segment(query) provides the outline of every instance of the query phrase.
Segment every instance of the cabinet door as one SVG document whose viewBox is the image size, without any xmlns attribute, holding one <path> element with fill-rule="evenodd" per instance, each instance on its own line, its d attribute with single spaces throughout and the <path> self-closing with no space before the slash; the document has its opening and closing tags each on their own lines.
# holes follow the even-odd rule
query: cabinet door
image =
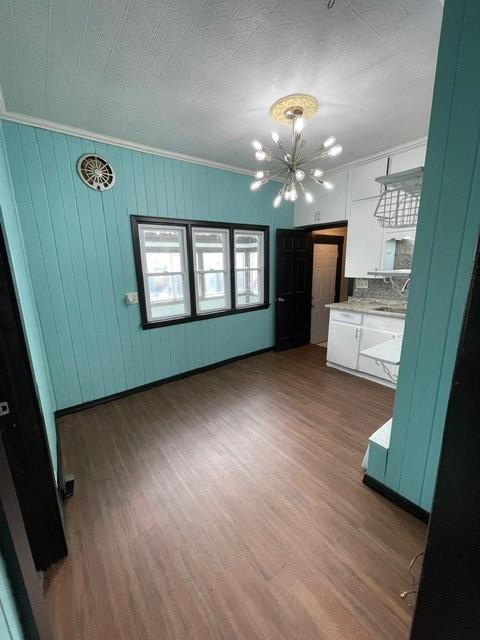
<svg viewBox="0 0 480 640">
<path fill-rule="evenodd" d="M 372 161 L 352 168 L 350 172 L 351 185 L 350 192 L 350 199 L 354 201 L 380 195 L 381 190 L 381 186 L 375 179 L 386 174 L 387 170 L 387 157 Z"/>
<path fill-rule="evenodd" d="M 354 325 L 331 320 L 329 327 L 327 354 L 327 361 L 341 366 L 355 370 L 357 366 L 360 336 L 360 327 Z"/>
<path fill-rule="evenodd" d="M 311 192 L 314 197 L 313 203 L 309 204 L 301 197 L 295 202 L 294 215 L 294 226 L 301 226 L 313 224 L 321 224 L 331 222 L 344 221 L 346 218 L 347 180 L 348 174 L 346 169 L 328 175 L 327 179 L 334 184 L 334 189 L 330 191 L 325 190 L 322 185 L 317 185 L 309 181 L 307 187 Z"/>
<path fill-rule="evenodd" d="M 369 271 L 375 271 L 380 269 L 383 244 L 383 230 L 374 214 L 378 198 L 351 203 L 350 212 L 349 211 L 347 240 L 345 277 L 366 278 Z"/>
<path fill-rule="evenodd" d="M 317 199 L 314 193 L 315 200 L 312 204 L 307 204 L 302 197 L 301 200 L 297 200 L 294 204 L 294 227 L 299 227 L 308 226 L 314 224 L 314 220 L 316 207 L 316 203 Z"/>
<path fill-rule="evenodd" d="M 362 327 L 359 351 L 375 346 L 398 335 L 395 331 L 391 331 L 364 327 Z M 359 354 L 357 370 L 387 380 L 392 381 L 389 375 L 385 371 L 382 366 L 373 359 Z M 398 373 L 398 366 L 388 364 L 388 368 L 395 377 Z"/>
<path fill-rule="evenodd" d="M 390 157 L 389 174 L 401 172 L 416 168 L 420 166 L 424 166 L 426 150 L 426 145 L 421 145 L 421 146 L 405 151 L 394 154 Z"/>
</svg>

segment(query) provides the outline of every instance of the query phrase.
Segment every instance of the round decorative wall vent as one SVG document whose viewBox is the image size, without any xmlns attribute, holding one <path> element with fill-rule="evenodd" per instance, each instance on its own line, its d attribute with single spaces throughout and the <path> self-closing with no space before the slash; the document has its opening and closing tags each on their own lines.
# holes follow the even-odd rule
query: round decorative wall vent
<svg viewBox="0 0 480 640">
<path fill-rule="evenodd" d="M 95 190 L 102 191 L 110 189 L 114 184 L 116 179 L 114 170 L 107 160 L 100 156 L 95 154 L 85 154 L 78 159 L 77 166 L 77 170 L 80 177 L 87 186 Z"/>
</svg>

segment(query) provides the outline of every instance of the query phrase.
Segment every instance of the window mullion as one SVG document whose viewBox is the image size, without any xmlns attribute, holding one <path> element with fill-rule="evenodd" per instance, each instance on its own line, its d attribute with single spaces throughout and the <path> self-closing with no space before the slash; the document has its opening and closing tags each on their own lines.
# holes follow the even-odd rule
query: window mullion
<svg viewBox="0 0 480 640">
<path fill-rule="evenodd" d="M 188 275 L 189 283 L 191 315 L 195 316 L 198 314 L 196 302 L 196 296 L 195 267 L 193 247 L 192 228 L 192 224 L 186 224 L 187 249 L 188 267 Z"/>
<path fill-rule="evenodd" d="M 231 309 L 234 310 L 237 308 L 236 299 L 236 282 L 235 265 L 236 261 L 235 248 L 235 243 L 234 239 L 235 235 L 235 231 L 232 227 L 229 231 L 229 241 L 228 245 L 230 256 L 229 267 L 230 265 L 230 287 Z"/>
</svg>

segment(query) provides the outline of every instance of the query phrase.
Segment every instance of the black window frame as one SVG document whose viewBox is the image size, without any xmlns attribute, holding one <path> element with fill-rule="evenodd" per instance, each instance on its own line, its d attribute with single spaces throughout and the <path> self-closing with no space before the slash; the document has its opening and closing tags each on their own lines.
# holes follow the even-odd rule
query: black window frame
<svg viewBox="0 0 480 640">
<path fill-rule="evenodd" d="M 150 216 L 130 215 L 131 223 L 134 258 L 139 303 L 142 329 L 149 329 L 205 320 L 270 308 L 269 292 L 270 270 L 270 229 L 269 225 L 264 225 L 196 220 Z M 186 249 L 188 264 L 188 270 L 190 305 L 190 315 L 169 320 L 149 321 L 148 319 L 140 245 L 139 228 L 141 224 L 176 226 L 185 226 L 186 238 Z M 194 264 L 192 227 L 199 228 L 226 229 L 229 233 L 229 239 L 228 248 L 230 256 L 230 286 L 231 308 L 217 312 L 207 313 L 198 313 L 196 299 L 194 276 Z M 261 304 L 242 307 L 237 307 L 236 298 L 235 257 L 235 230 L 252 231 L 261 231 L 264 235 L 263 260 L 263 300 Z"/>
</svg>

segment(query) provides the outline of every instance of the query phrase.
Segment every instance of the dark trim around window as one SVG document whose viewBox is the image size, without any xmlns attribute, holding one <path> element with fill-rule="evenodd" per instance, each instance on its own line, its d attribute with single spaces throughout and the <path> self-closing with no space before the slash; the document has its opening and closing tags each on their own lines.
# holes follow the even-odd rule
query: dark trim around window
<svg viewBox="0 0 480 640">
<path fill-rule="evenodd" d="M 147 216 L 131 215 L 131 224 L 135 267 L 142 328 L 149 329 L 203 320 L 265 309 L 270 307 L 269 294 L 270 268 L 269 247 L 269 226 L 248 224 L 240 224 Z M 190 288 L 190 303 L 191 315 L 169 320 L 153 322 L 148 321 L 138 227 L 142 224 L 184 226 L 186 230 L 186 248 L 188 256 L 188 273 Z M 229 230 L 230 272 L 231 309 L 207 314 L 198 314 L 196 308 L 192 238 L 192 227 L 202 227 L 224 229 Z M 263 260 L 264 282 L 263 286 L 264 296 L 264 302 L 260 305 L 237 308 L 236 301 L 234 230 L 259 231 L 264 232 L 264 251 Z"/>
</svg>

